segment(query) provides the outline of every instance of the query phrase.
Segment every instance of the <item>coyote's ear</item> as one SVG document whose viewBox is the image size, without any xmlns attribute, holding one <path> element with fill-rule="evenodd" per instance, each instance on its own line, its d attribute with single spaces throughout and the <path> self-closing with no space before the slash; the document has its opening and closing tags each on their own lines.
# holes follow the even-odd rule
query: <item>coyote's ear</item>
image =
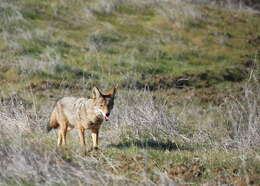
<svg viewBox="0 0 260 186">
<path fill-rule="evenodd" d="M 112 97 L 114 97 L 117 91 L 117 89 L 118 85 L 114 87 L 113 90 Z"/>
<path fill-rule="evenodd" d="M 99 90 L 96 86 L 93 86 L 92 91 L 92 98 L 95 99 L 100 97 L 101 96 L 101 92 Z"/>
<path fill-rule="evenodd" d="M 115 96 L 117 87 L 115 87 L 110 90 L 103 93 L 104 96 L 113 97 Z"/>
</svg>

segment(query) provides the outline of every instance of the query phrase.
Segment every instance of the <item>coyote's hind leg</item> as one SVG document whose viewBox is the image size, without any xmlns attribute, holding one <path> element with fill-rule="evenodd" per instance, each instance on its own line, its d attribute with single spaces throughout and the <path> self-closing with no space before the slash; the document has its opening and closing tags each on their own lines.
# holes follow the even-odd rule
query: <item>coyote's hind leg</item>
<svg viewBox="0 0 260 186">
<path fill-rule="evenodd" d="M 61 145 L 64 146 L 66 145 L 66 137 L 68 125 L 65 123 L 63 123 L 58 130 L 58 137 L 57 146 L 60 147 Z"/>
</svg>

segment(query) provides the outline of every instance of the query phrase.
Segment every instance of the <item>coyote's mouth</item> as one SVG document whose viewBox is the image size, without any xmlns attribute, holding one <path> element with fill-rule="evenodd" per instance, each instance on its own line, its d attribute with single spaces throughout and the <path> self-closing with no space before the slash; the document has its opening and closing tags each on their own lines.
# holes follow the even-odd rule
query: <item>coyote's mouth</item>
<svg viewBox="0 0 260 186">
<path fill-rule="evenodd" d="M 97 111 L 99 116 L 102 116 L 104 120 L 108 121 L 109 119 L 109 118 L 101 109 L 97 109 L 99 110 Z"/>
<path fill-rule="evenodd" d="M 109 117 L 108 116 L 104 116 L 104 118 L 107 122 L 109 119 Z"/>
</svg>

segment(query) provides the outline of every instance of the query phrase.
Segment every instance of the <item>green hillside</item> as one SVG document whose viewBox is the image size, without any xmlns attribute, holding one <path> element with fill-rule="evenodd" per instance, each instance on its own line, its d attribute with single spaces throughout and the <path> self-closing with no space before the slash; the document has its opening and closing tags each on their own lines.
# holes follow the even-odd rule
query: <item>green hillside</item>
<svg viewBox="0 0 260 186">
<path fill-rule="evenodd" d="M 158 3 L 147 1 L 83 1 L 79 0 L 71 1 L 62 1 L 55 0 L 47 1 L 27 0 L 19 1 L 13 0 L 11 1 L 3 1 L 0 6 L 1 10 L 1 35 L 0 39 L 1 63 L 1 81 L 6 83 L 0 83 L 6 89 L 18 90 L 31 84 L 38 88 L 47 83 L 51 89 L 59 88 L 61 83 L 65 86 L 73 88 L 85 86 L 82 84 L 118 84 L 122 88 L 137 87 L 142 88 L 148 85 L 151 89 L 166 88 L 185 86 L 199 88 L 214 86 L 224 82 L 236 82 L 247 78 L 246 68 L 251 65 L 259 47 L 260 19 L 259 15 L 253 12 L 232 10 L 205 5 L 199 5 L 176 2 L 163 2 Z M 178 79 L 185 79 L 180 84 Z"/>
<path fill-rule="evenodd" d="M 259 73 L 260 53 L 260 14 L 257 10 L 256 1 L 242 1 L 246 4 L 238 4 L 223 0 L 190 2 L 177 0 L 19 0 L 0 0 L 0 185 L 259 185 L 260 176 L 260 127 L 260 93 Z M 69 132 L 68 145 L 64 148 L 56 149 L 57 131 L 52 131 L 47 134 L 45 130 L 51 112 L 57 100 L 65 95 L 90 97 L 92 84 L 103 90 L 119 85 L 110 121 L 103 123 L 100 133 L 100 150 L 82 153 L 76 132 Z M 89 131 L 86 135 L 87 141 L 87 149 L 92 149 Z M 255 10 L 243 5 L 252 6 Z"/>
</svg>

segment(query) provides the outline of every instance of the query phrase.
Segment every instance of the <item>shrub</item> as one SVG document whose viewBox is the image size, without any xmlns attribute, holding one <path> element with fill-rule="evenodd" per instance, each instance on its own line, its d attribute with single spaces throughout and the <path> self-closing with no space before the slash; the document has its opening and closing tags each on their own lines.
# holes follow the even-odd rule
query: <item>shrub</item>
<svg viewBox="0 0 260 186">
<path fill-rule="evenodd" d="M 260 111 L 259 107 L 260 103 L 260 86 L 259 77 L 257 77 L 257 74 L 253 73 L 251 77 L 248 82 L 244 85 L 243 90 L 243 94 L 238 97 L 230 97 L 230 99 L 226 100 L 227 110 L 227 116 L 232 126 L 232 131 L 231 136 L 235 145 L 238 147 L 251 148 L 255 148 L 259 147 L 260 141 Z"/>
</svg>

